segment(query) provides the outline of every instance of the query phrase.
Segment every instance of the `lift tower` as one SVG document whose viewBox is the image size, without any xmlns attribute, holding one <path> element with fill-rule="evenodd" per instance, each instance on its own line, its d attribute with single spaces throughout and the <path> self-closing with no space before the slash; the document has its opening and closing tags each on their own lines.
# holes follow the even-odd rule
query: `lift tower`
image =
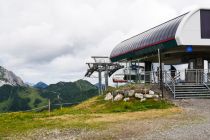
<svg viewBox="0 0 210 140">
<path fill-rule="evenodd" d="M 104 72 L 105 82 L 105 90 L 107 89 L 108 85 L 108 77 L 109 77 L 118 70 L 124 68 L 124 66 L 123 66 L 118 63 L 112 63 L 109 58 L 110 57 L 104 56 L 92 56 L 91 58 L 95 59 L 94 60 L 94 62 L 86 63 L 88 65 L 88 69 L 85 75 L 85 77 L 90 77 L 94 72 L 98 72 L 98 81 L 99 87 L 98 85 L 99 90 L 99 94 L 102 94 L 103 93 L 102 84 L 102 72 Z"/>
</svg>

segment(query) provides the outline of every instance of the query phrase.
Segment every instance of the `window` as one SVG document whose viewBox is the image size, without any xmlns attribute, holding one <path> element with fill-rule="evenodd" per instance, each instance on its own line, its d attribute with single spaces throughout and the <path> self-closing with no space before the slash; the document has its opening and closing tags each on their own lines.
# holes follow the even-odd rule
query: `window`
<svg viewBox="0 0 210 140">
<path fill-rule="evenodd" d="M 200 20 L 201 24 L 201 38 L 204 39 L 210 39 L 210 10 L 201 10 L 200 13 L 200 18 L 201 22 Z"/>
</svg>

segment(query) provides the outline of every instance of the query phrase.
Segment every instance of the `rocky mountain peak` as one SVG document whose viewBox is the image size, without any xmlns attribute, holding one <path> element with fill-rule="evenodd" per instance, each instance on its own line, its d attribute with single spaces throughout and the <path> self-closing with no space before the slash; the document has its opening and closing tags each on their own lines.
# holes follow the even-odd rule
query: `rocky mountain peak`
<svg viewBox="0 0 210 140">
<path fill-rule="evenodd" d="M 14 74 L 12 71 L 8 71 L 8 70 L 1 66 L 0 67 L 0 86 L 6 85 L 19 86 L 25 86 L 25 85 L 22 79 Z"/>
</svg>

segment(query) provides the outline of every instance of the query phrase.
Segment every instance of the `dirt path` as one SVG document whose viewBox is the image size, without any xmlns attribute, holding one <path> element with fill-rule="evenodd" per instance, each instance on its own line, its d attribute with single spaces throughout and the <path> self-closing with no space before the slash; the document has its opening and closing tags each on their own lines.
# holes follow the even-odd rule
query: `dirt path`
<svg viewBox="0 0 210 140">
<path fill-rule="evenodd" d="M 37 140 L 39 139 L 54 140 L 104 140 L 117 139 L 124 140 L 143 140 L 141 139 L 150 140 L 158 140 L 156 139 L 165 140 L 175 140 L 179 139 L 184 140 L 210 140 L 210 100 L 206 99 L 207 100 L 201 99 L 191 99 L 187 100 L 177 100 L 173 102 L 183 110 L 183 111 L 175 113 L 171 115 L 167 115 L 163 114 L 156 117 L 154 113 L 148 113 L 148 117 L 143 117 L 142 116 L 141 112 L 128 113 L 129 115 L 125 114 L 120 116 L 112 115 L 108 117 L 110 121 L 113 117 L 113 120 L 117 119 L 116 123 L 111 123 L 108 127 L 99 130 L 73 129 L 57 130 L 59 129 L 51 130 L 52 131 L 46 130 L 39 130 L 33 135 L 30 134 L 25 137 L 20 139 L 30 139 Z M 131 119 L 127 119 L 124 117 L 133 118 Z M 142 117 L 144 119 L 140 119 L 138 119 Z M 100 116 L 99 118 L 98 122 L 100 120 Z M 149 119 L 145 119 L 146 118 L 151 118 Z M 136 115 L 137 117 L 133 116 Z"/>
</svg>

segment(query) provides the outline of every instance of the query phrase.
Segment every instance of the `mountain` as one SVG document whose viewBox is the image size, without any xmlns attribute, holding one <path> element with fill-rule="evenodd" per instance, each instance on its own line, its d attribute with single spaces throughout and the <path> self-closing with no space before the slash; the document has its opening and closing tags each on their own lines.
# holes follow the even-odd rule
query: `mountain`
<svg viewBox="0 0 210 140">
<path fill-rule="evenodd" d="M 25 81 L 25 85 L 30 86 L 28 87 L 33 87 L 35 84 L 34 83 L 26 82 Z"/>
<path fill-rule="evenodd" d="M 46 105 L 48 102 L 48 100 L 42 97 L 39 92 L 38 90 L 28 87 L 15 86 L 7 85 L 2 85 L 4 86 L 0 87 L 0 112 L 8 112 L 24 110 L 28 110 L 34 108 L 40 107 Z"/>
<path fill-rule="evenodd" d="M 41 82 L 39 82 L 32 87 L 39 89 L 44 89 L 48 87 L 49 86 L 45 83 L 40 81 Z"/>
<path fill-rule="evenodd" d="M 83 80 L 77 80 L 79 81 L 71 82 L 61 82 L 54 84 L 49 85 L 49 86 L 44 89 L 38 89 L 27 86 L 18 86 L 4 85 L 0 87 L 0 112 L 9 112 L 14 111 L 27 110 L 43 106 L 48 105 L 48 101 L 50 98 L 52 104 L 51 108 L 56 108 L 55 104 L 64 103 L 76 103 L 81 102 L 90 98 L 96 95 L 97 95 L 97 88 L 93 85 L 87 81 Z"/>
<path fill-rule="evenodd" d="M 99 90 L 99 83 L 96 83 L 95 85 Z M 104 88 L 105 90 L 105 84 L 101 84 L 103 90 Z"/>
<path fill-rule="evenodd" d="M 97 95 L 98 91 L 96 87 L 89 82 L 85 80 L 77 80 L 79 81 L 71 82 L 61 82 L 54 84 L 49 85 L 48 87 L 43 90 L 41 95 L 42 97 L 51 99 L 52 103 L 57 103 L 59 102 L 58 97 L 59 95 L 60 100 L 64 103 L 75 103 L 80 102 Z"/>
<path fill-rule="evenodd" d="M 81 102 L 96 95 L 97 95 L 97 88 L 89 82 L 84 80 L 80 80 L 73 82 L 59 82 L 55 84 L 48 85 L 42 82 L 37 83 L 34 87 L 29 86 L 28 84 L 24 84 L 22 79 L 14 74 L 13 72 L 9 71 L 4 68 L 0 66 L 0 112 L 4 112 L 21 111 L 27 110 L 48 105 L 48 101 L 50 98 L 52 106 L 51 108 L 56 108 L 55 104 L 66 103 L 76 103 Z"/>
<path fill-rule="evenodd" d="M 13 72 L 9 71 L 1 66 L 0 67 L 0 86 L 6 85 L 17 86 L 26 86 L 21 78 L 15 75 Z"/>
</svg>

